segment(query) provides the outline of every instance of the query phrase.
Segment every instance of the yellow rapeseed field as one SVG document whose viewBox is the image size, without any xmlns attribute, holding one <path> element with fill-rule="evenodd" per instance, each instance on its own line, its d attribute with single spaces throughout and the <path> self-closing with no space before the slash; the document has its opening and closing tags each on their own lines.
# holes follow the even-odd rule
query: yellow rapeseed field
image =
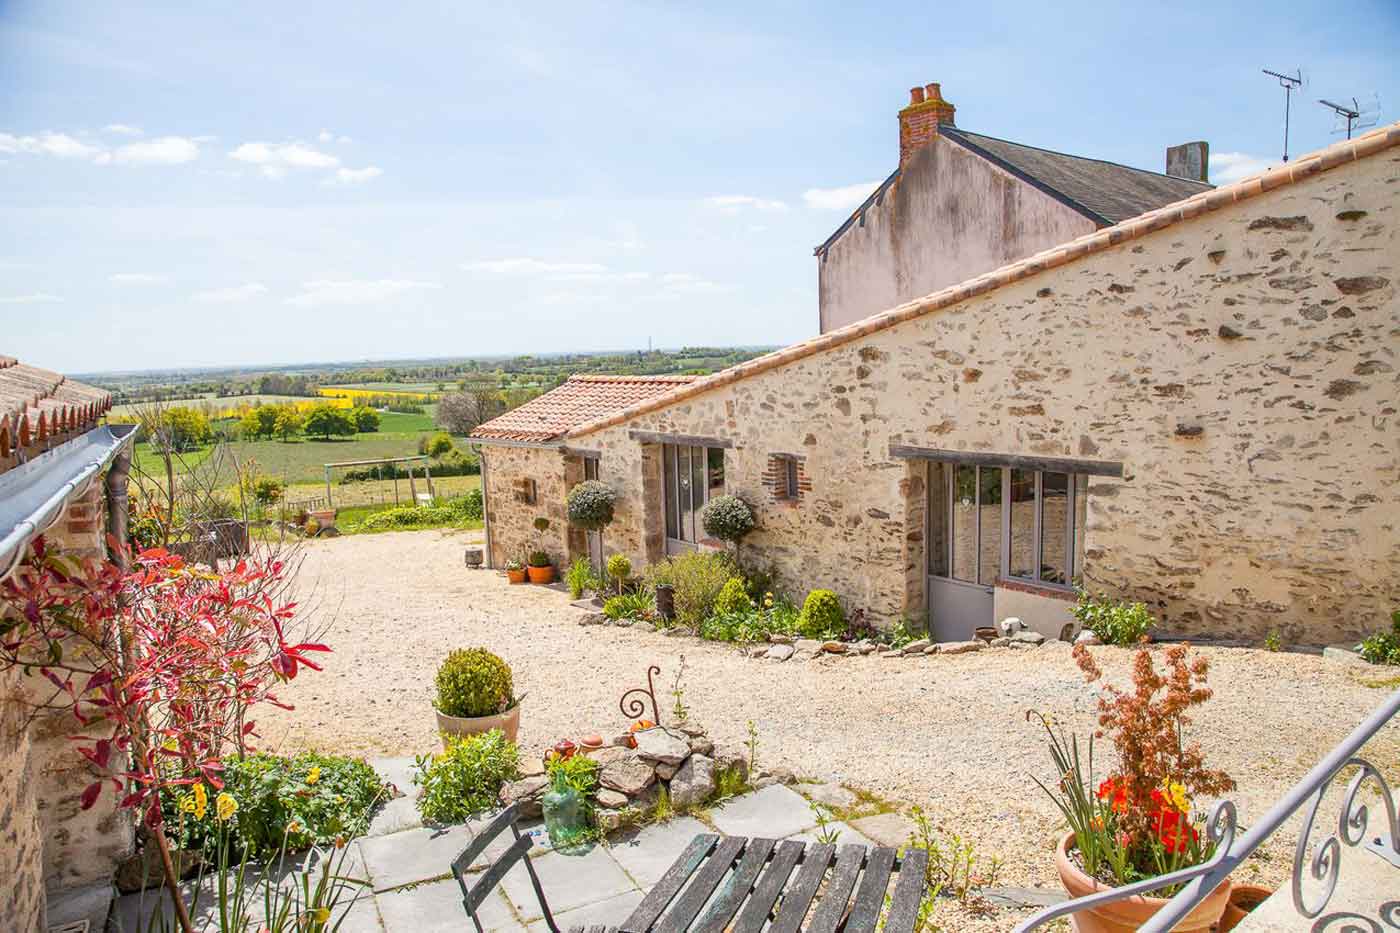
<svg viewBox="0 0 1400 933">
<path fill-rule="evenodd" d="M 358 398 L 367 398 L 391 396 L 409 402 L 430 403 L 436 400 L 436 396 L 431 394 L 393 390 L 373 389 L 364 389 L 337 387 L 322 387 L 318 389 L 322 396 L 334 399 L 344 399 L 348 401 Z"/>
</svg>

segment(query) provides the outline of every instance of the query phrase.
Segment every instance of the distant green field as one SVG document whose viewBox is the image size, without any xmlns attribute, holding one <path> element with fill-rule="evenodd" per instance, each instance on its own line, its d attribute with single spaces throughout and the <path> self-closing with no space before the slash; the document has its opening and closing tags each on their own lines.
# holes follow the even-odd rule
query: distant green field
<svg viewBox="0 0 1400 933">
<path fill-rule="evenodd" d="M 394 412 L 382 412 L 380 433 L 397 433 L 430 432 L 435 430 L 433 415 L 429 412 L 422 414 L 406 414 Z"/>
<path fill-rule="evenodd" d="M 414 383 L 384 382 L 349 383 L 322 386 L 323 389 L 349 389 L 365 391 L 391 393 L 437 393 L 452 390 L 455 384 L 451 379 L 442 383 L 445 388 L 439 388 L 439 382 L 418 382 Z"/>
</svg>

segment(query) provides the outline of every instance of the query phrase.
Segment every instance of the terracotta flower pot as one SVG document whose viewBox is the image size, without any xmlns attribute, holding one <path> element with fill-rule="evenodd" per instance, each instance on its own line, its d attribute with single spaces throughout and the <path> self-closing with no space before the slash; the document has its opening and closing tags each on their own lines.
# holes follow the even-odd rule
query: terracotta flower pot
<svg viewBox="0 0 1400 933">
<path fill-rule="evenodd" d="M 542 567 L 530 566 L 526 568 L 530 582 L 536 584 L 548 584 L 553 582 L 555 578 L 555 568 L 549 565 Z"/>
<path fill-rule="evenodd" d="M 460 736 L 480 734 L 495 729 L 501 729 L 508 740 L 515 742 L 518 733 L 521 703 L 517 702 L 515 706 L 503 713 L 480 717 L 460 717 L 450 716 L 435 710 L 439 732 L 445 735 Z"/>
<path fill-rule="evenodd" d="M 1233 885 L 1221 920 L 1220 928 L 1221 933 L 1227 933 L 1244 920 L 1246 916 L 1266 900 L 1274 893 L 1271 889 L 1259 885 L 1243 884 Z"/>
<path fill-rule="evenodd" d="M 523 584 L 527 578 L 526 569 L 522 568 L 518 570 L 507 569 L 506 574 L 510 584 Z"/>
<path fill-rule="evenodd" d="M 1169 901 L 1165 898 L 1135 896 L 1124 900 L 1078 912 L 1071 917 L 1072 926 L 1080 933 L 1129 933 L 1138 929 Z M 1056 865 L 1063 886 L 1071 899 L 1112 889 L 1083 873 L 1070 858 L 1069 851 L 1074 844 L 1074 833 L 1066 833 L 1056 851 Z M 1232 886 L 1227 878 L 1218 887 L 1175 927 L 1176 933 L 1205 933 L 1214 929 L 1225 910 Z"/>
</svg>

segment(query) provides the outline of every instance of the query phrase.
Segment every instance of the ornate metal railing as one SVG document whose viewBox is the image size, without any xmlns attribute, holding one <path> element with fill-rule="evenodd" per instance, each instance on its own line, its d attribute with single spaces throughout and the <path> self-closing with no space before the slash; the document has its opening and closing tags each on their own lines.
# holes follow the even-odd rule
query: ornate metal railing
<svg viewBox="0 0 1400 933">
<path fill-rule="evenodd" d="M 1357 753 L 1400 709 L 1400 689 L 1396 691 L 1317 764 L 1255 823 L 1236 839 L 1237 815 L 1234 803 L 1226 799 L 1215 806 L 1206 824 L 1207 835 L 1216 846 L 1214 856 L 1200 865 L 1061 903 L 1038 913 L 1015 928 L 1017 933 L 1027 933 L 1055 919 L 1087 909 L 1184 883 L 1184 887 L 1140 929 L 1146 933 L 1165 933 L 1182 920 L 1295 812 L 1312 800 L 1299 836 L 1294 861 L 1291 890 L 1295 910 L 1308 919 L 1317 918 L 1329 903 L 1339 879 L 1341 846 L 1359 847 L 1386 860 L 1400 872 L 1400 826 L 1394 793 L 1380 771 Z M 1317 847 L 1311 860 L 1307 858 L 1309 837 L 1326 792 L 1338 774 L 1350 767 L 1360 768 L 1346 790 L 1336 832 Z M 1363 785 L 1373 784 L 1384 810 L 1384 825 L 1369 833 L 1369 806 L 1357 800 Z M 1305 873 L 1322 886 L 1319 896 L 1309 897 L 1304 890 Z"/>
</svg>

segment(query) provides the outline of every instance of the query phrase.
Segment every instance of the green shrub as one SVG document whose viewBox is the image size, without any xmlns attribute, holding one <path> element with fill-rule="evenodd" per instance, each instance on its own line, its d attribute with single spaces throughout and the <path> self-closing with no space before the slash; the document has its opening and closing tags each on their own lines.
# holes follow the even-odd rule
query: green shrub
<svg viewBox="0 0 1400 933">
<path fill-rule="evenodd" d="M 714 614 L 740 614 L 751 613 L 754 607 L 750 599 L 743 579 L 739 577 L 731 577 L 723 586 L 715 601 Z"/>
<path fill-rule="evenodd" d="M 511 668 L 502 659 L 484 648 L 455 649 L 449 653 L 437 672 L 435 682 L 437 692 L 436 709 L 446 715 L 469 718 L 493 715 L 506 711 L 515 703 Z"/>
<path fill-rule="evenodd" d="M 818 589 L 809 593 L 803 605 L 798 621 L 799 632 L 808 638 L 827 639 L 840 635 L 845 630 L 845 621 L 844 614 L 836 594 L 830 590 Z"/>
<path fill-rule="evenodd" d="M 285 489 L 285 484 L 278 478 L 264 475 L 254 478 L 250 485 L 250 490 L 255 501 L 260 505 L 268 506 L 282 499 Z"/>
<path fill-rule="evenodd" d="M 527 558 L 527 567 L 541 568 L 552 566 L 552 562 L 547 552 L 541 550 L 531 551 Z"/>
<path fill-rule="evenodd" d="M 380 414 L 376 409 L 366 406 L 354 408 L 354 419 L 358 433 L 370 433 L 377 432 L 380 428 L 382 421 Z"/>
<path fill-rule="evenodd" d="M 706 640 L 725 642 L 749 643 L 766 641 L 771 634 L 792 635 L 798 634 L 797 620 L 800 613 L 790 603 L 781 602 L 769 609 L 740 612 L 725 612 L 717 610 L 700 624 L 699 635 Z"/>
<path fill-rule="evenodd" d="M 622 585 L 631 577 L 633 569 L 630 559 L 624 554 L 618 553 L 609 557 L 605 566 L 607 576 L 620 593 Z"/>
<path fill-rule="evenodd" d="M 451 436 L 445 432 L 439 432 L 420 439 L 419 453 L 439 459 L 455 449 Z"/>
<path fill-rule="evenodd" d="M 464 821 L 472 815 L 496 806 L 501 786 L 519 777 L 519 755 L 517 746 L 508 740 L 500 729 L 477 735 L 449 738 L 446 751 L 433 756 L 420 756 L 416 759 L 417 771 L 413 780 L 424 789 L 416 805 L 425 822 L 450 823 Z"/>
<path fill-rule="evenodd" d="M 480 521 L 482 516 L 482 498 L 480 488 L 436 505 L 424 507 L 406 506 L 374 512 L 352 526 L 347 526 L 347 530 L 364 533 L 462 525 Z"/>
<path fill-rule="evenodd" d="M 1071 614 L 1086 629 L 1090 630 L 1105 644 L 1129 646 L 1139 643 L 1156 620 L 1142 603 L 1128 603 L 1112 600 L 1102 595 L 1095 596 L 1085 591 L 1080 591 L 1078 601 L 1070 610 Z"/>
<path fill-rule="evenodd" d="M 720 495 L 708 501 L 702 511 L 702 523 L 706 534 L 723 541 L 736 543 L 753 529 L 755 522 L 753 512 L 746 502 L 734 495 Z"/>
<path fill-rule="evenodd" d="M 639 591 L 613 596 L 605 602 L 603 610 L 605 617 L 612 621 L 623 619 L 645 619 L 654 614 L 654 597 L 650 590 L 644 589 Z"/>
<path fill-rule="evenodd" d="M 673 557 L 647 569 L 647 582 L 650 588 L 667 583 L 673 588 L 677 623 L 693 630 L 698 630 L 700 623 L 712 613 L 720 592 L 731 577 L 737 573 L 733 557 L 723 552 L 697 550 Z"/>
<path fill-rule="evenodd" d="M 1366 661 L 1375 664 L 1400 665 L 1400 609 L 1391 614 L 1391 630 L 1387 632 L 1378 632 L 1368 637 L 1357 646 L 1357 650 Z"/>
<path fill-rule="evenodd" d="M 348 840 L 367 832 L 373 807 L 388 797 L 388 789 L 369 765 L 362 759 L 305 752 L 290 758 L 261 753 L 225 759 L 221 775 L 225 790 L 239 802 L 232 837 L 238 850 L 232 855 L 260 859 L 274 854 L 282 848 L 284 836 L 288 852 L 332 844 L 338 836 Z M 207 792 L 210 802 L 203 820 L 179 811 L 181 799 L 193 793 L 188 787 L 163 789 L 161 800 L 167 826 L 179 848 L 214 851 L 217 840 L 212 787 Z"/>
<path fill-rule="evenodd" d="M 572 600 L 581 598 L 586 591 L 599 591 L 602 587 L 602 583 L 598 579 L 588 559 L 580 557 L 571 564 L 565 575 L 565 581 L 568 586 Z"/>
<path fill-rule="evenodd" d="M 597 480 L 586 480 L 574 486 L 566 496 L 566 502 L 569 522 L 583 529 L 597 531 L 613 521 L 616 498 L 615 492 L 605 484 Z"/>
<path fill-rule="evenodd" d="M 546 771 L 552 785 L 558 779 L 586 799 L 596 793 L 599 783 L 600 766 L 596 760 L 584 754 L 575 754 L 566 758 L 556 756 L 550 758 L 546 765 Z"/>
</svg>

